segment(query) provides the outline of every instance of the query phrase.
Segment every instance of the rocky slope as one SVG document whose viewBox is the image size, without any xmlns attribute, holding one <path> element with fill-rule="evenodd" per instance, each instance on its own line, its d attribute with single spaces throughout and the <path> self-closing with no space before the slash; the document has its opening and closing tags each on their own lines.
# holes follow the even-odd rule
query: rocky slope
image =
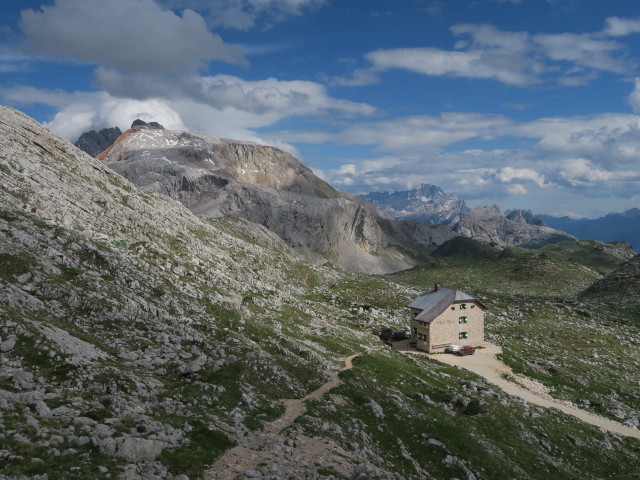
<svg viewBox="0 0 640 480">
<path fill-rule="evenodd" d="M 572 236 L 563 232 L 549 227 L 510 220 L 504 215 L 498 206 L 494 205 L 493 207 L 477 207 L 465 213 L 461 221 L 454 227 L 454 231 L 464 236 L 500 247 L 517 246 L 535 248 L 545 245 L 570 240 L 576 240 Z"/>
<path fill-rule="evenodd" d="M 290 154 L 278 149 L 245 142 L 215 138 L 187 132 L 143 128 L 120 138 L 104 157 L 108 166 L 144 190 L 162 193 L 181 202 L 203 219 L 232 215 L 266 226 L 307 259 L 318 262 L 329 260 L 347 269 L 370 273 L 386 273 L 412 267 L 413 260 L 392 246 L 401 244 L 405 251 L 413 249 L 415 253 L 427 253 L 454 234 L 447 228 L 429 229 L 413 225 L 409 230 L 416 231 L 410 240 L 411 245 L 405 245 L 406 226 L 383 218 L 375 208 L 359 198 L 338 192 L 315 175 Z"/>
<path fill-rule="evenodd" d="M 182 478 L 179 473 L 200 472 L 222 451 L 235 443 L 256 441 L 250 432 L 281 412 L 279 398 L 302 396 L 336 373 L 335 349 L 351 349 L 333 336 L 346 334 L 344 325 L 327 329 L 324 317 L 333 307 L 323 304 L 321 313 L 298 298 L 312 284 L 334 282 L 341 277 L 335 272 L 317 270 L 301 263 L 288 246 L 268 230 L 250 222 L 232 218 L 203 222 L 167 196 L 138 191 L 132 184 L 21 113 L 0 106 L 0 206 L 0 431 L 3 478 L 88 478 Z M 347 343 L 369 340 L 354 331 Z M 337 320 L 343 315 L 333 308 Z"/>
<path fill-rule="evenodd" d="M 428 225 L 447 225 L 452 226 L 458 223 L 467 209 L 465 202 L 454 194 L 446 194 L 439 186 L 428 184 L 422 184 L 409 191 L 383 192 L 371 192 L 361 197 L 379 209 L 394 218 L 401 219 L 419 220 Z"/>
</svg>

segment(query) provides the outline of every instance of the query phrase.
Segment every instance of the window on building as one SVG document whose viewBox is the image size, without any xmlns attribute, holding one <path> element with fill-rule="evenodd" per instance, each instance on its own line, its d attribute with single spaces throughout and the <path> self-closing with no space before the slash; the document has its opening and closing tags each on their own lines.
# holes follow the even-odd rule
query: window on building
<svg viewBox="0 0 640 480">
<path fill-rule="evenodd" d="M 466 304 L 461 304 L 460 307 L 461 311 L 462 310 L 466 309 Z"/>
<path fill-rule="evenodd" d="M 459 317 L 459 324 L 466 324 L 468 321 L 466 316 L 463 316 Z"/>
<path fill-rule="evenodd" d="M 473 303 L 470 307 L 471 309 L 475 308 L 475 306 Z"/>
<path fill-rule="evenodd" d="M 460 332 L 459 335 L 459 339 L 467 339 L 468 337 L 468 332 Z"/>
<path fill-rule="evenodd" d="M 455 310 L 455 306 L 451 306 L 451 310 Z"/>
</svg>

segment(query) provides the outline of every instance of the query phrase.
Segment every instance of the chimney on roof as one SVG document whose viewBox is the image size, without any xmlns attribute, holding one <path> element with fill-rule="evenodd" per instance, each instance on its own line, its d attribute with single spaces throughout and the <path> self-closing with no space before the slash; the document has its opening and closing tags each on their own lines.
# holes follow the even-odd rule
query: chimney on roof
<svg viewBox="0 0 640 480">
<path fill-rule="evenodd" d="M 434 288 L 434 292 L 440 291 L 441 289 L 441 285 L 438 283 L 436 283 Z"/>
</svg>

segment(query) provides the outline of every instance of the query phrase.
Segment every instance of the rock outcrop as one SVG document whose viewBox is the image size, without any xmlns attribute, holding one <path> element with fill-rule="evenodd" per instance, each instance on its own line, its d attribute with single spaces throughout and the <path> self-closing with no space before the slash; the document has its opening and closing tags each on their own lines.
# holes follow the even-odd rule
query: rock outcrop
<svg viewBox="0 0 640 480">
<path fill-rule="evenodd" d="M 511 221 L 524 224 L 540 226 L 546 226 L 543 220 L 539 217 L 535 216 L 532 212 L 524 210 L 515 210 L 506 215 L 506 218 Z"/>
<path fill-rule="evenodd" d="M 101 152 L 110 146 L 122 133 L 118 127 L 114 127 L 112 128 L 105 128 L 98 131 L 94 130 L 83 133 L 74 144 L 78 148 L 93 157 L 97 156 Z"/>
<path fill-rule="evenodd" d="M 514 221 L 507 218 L 498 206 L 488 207 L 477 207 L 468 211 L 459 223 L 455 226 L 454 231 L 460 234 L 485 243 L 500 247 L 517 246 L 534 248 L 553 243 L 576 239 L 572 236 L 563 232 L 549 227 Z"/>
<path fill-rule="evenodd" d="M 412 190 L 392 192 L 372 192 L 361 196 L 366 200 L 385 213 L 396 219 L 419 220 L 428 225 L 445 225 L 452 226 L 458 223 L 468 209 L 464 201 L 454 194 L 446 194 L 439 186 L 428 184 L 421 184 Z"/>
</svg>

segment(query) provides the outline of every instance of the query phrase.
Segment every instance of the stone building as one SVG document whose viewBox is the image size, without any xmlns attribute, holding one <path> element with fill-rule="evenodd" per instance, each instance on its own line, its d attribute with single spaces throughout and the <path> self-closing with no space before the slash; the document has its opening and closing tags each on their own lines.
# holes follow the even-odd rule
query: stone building
<svg viewBox="0 0 640 480">
<path fill-rule="evenodd" d="M 444 351 L 449 345 L 478 345 L 484 341 L 484 313 L 485 307 L 478 301 L 469 295 L 461 291 L 442 287 L 437 283 L 434 288 L 424 291 L 408 305 L 411 312 L 410 324 L 411 330 L 411 340 L 415 342 L 418 349 L 433 353 Z"/>
</svg>

